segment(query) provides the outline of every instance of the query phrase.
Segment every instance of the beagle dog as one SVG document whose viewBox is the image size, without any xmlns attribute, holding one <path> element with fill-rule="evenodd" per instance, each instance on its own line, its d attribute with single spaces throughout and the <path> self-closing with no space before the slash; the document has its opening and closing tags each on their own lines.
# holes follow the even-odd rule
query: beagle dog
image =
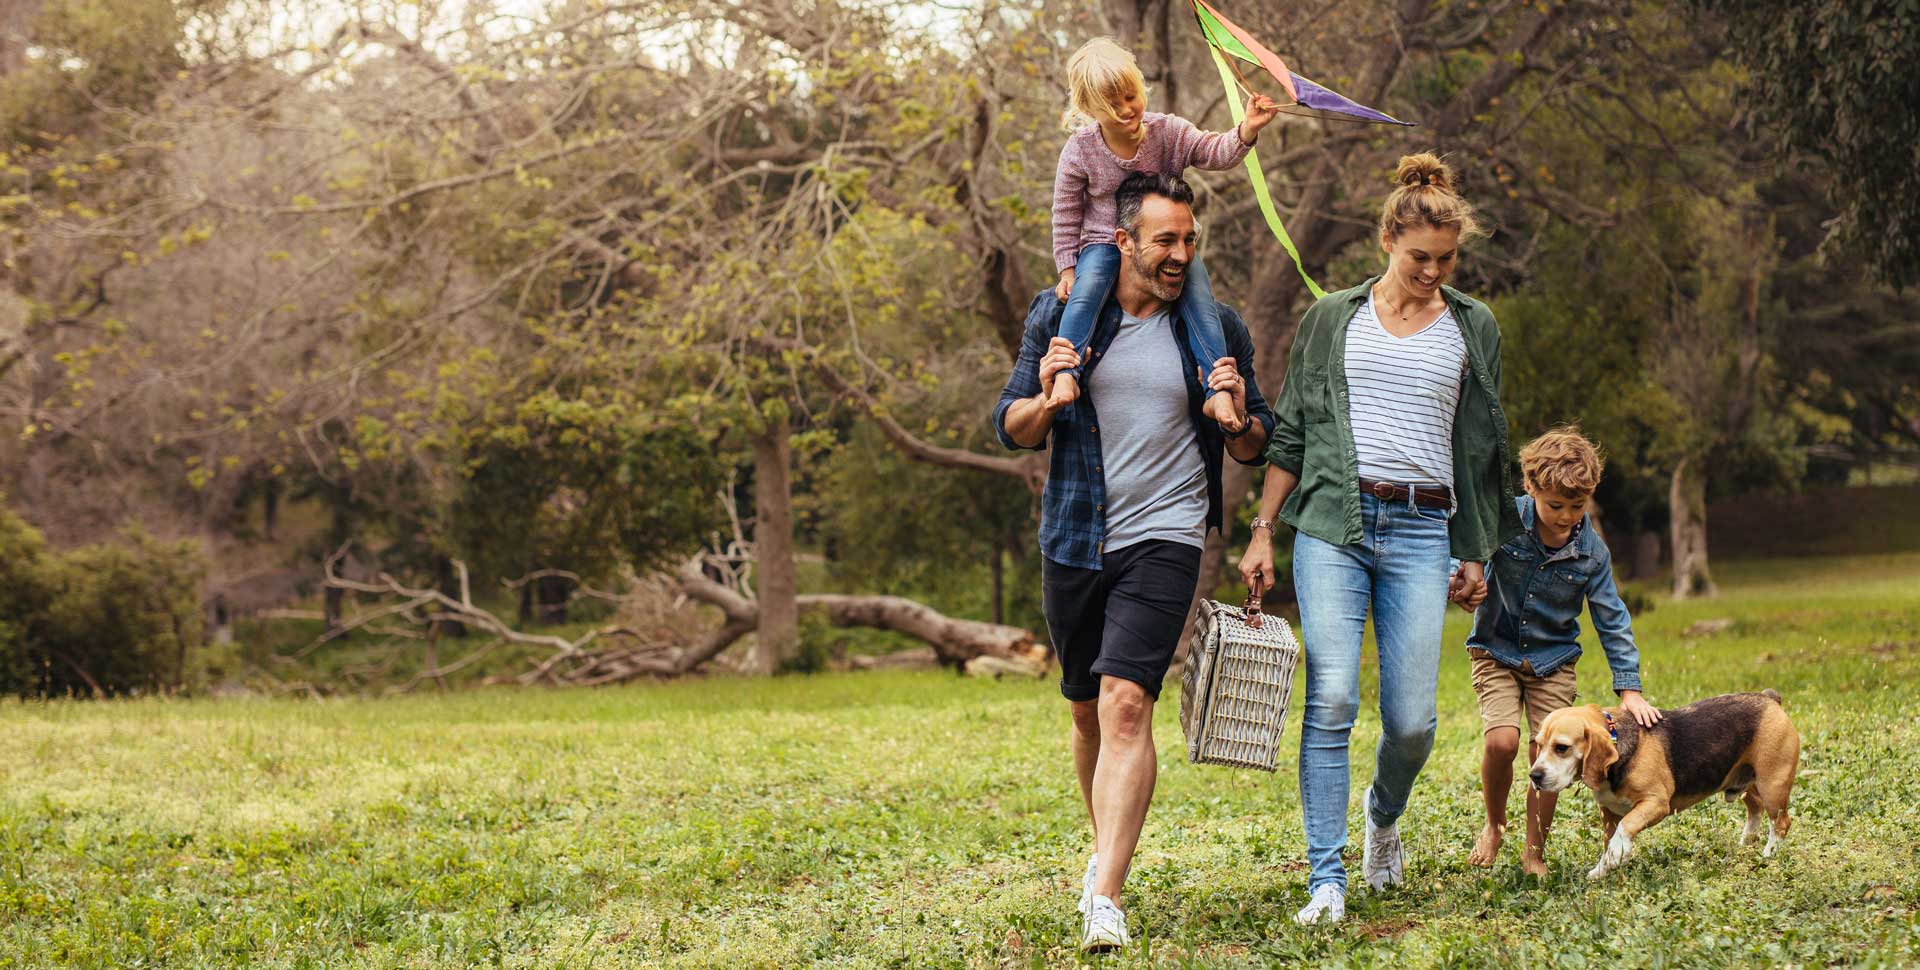
<svg viewBox="0 0 1920 970">
<path fill-rule="evenodd" d="M 1771 856 L 1790 828 L 1788 802 L 1798 765 L 1801 741 L 1776 690 L 1755 693 L 1736 693 L 1705 699 L 1669 712 L 1651 729 L 1643 729 L 1619 708 L 1571 707 L 1552 712 L 1543 720 L 1536 739 L 1539 753 L 1529 772 L 1530 783 L 1541 792 L 1560 792 L 1580 780 L 1591 789 L 1601 809 L 1605 843 L 1598 863 L 1587 875 L 1598 880 L 1626 861 L 1634 838 L 1653 824 L 1718 792 L 1729 801 L 1744 797 L 1748 815 L 1739 841 L 1743 846 L 1761 833 L 1763 813 L 1772 823 L 1762 856 Z"/>
</svg>

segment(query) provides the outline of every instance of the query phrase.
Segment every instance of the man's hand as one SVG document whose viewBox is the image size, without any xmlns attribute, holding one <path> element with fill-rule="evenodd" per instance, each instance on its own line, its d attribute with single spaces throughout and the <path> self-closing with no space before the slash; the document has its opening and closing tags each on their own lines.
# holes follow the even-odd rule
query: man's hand
<svg viewBox="0 0 1920 970">
<path fill-rule="evenodd" d="M 1079 397 L 1078 384 L 1070 379 L 1059 390 L 1066 392 L 1056 401 L 1054 378 L 1062 372 L 1078 367 L 1081 359 L 1073 344 L 1064 338 L 1056 336 L 1050 340 L 1048 352 L 1040 361 L 1038 372 L 1041 389 L 1041 397 L 1049 416 Z"/>
<path fill-rule="evenodd" d="M 1068 301 L 1075 278 L 1075 270 L 1072 266 L 1061 271 L 1059 281 L 1055 288 L 1055 292 L 1059 302 L 1064 303 Z"/>
<path fill-rule="evenodd" d="M 1644 699 L 1639 690 L 1626 690 L 1620 692 L 1622 708 L 1643 728 L 1651 728 L 1662 719 L 1661 713 Z"/>
<path fill-rule="evenodd" d="M 1260 131 L 1276 118 L 1279 112 L 1277 103 L 1264 95 L 1254 94 L 1249 97 L 1243 121 L 1240 127 L 1239 134 L 1243 143 L 1250 145 L 1254 143 Z"/>
<path fill-rule="evenodd" d="M 1270 587 L 1274 578 L 1274 569 L 1270 529 L 1255 529 L 1252 533 L 1249 543 L 1238 564 L 1240 574 L 1251 595 L 1257 599 Z M 1257 628 L 1260 624 L 1259 613 L 1249 617 L 1249 623 Z"/>
<path fill-rule="evenodd" d="M 1463 610 L 1470 612 L 1476 611 L 1488 594 L 1488 589 L 1484 581 L 1484 572 L 1482 564 L 1475 562 L 1464 562 L 1450 579 L 1448 599 L 1460 605 Z"/>
<path fill-rule="evenodd" d="M 1217 393 L 1208 396 L 1204 411 L 1221 425 L 1223 431 L 1237 434 L 1244 429 L 1250 419 L 1246 411 L 1245 382 L 1238 372 L 1235 358 L 1223 357 L 1216 360 L 1211 374 L 1201 374 L 1202 385 Z"/>
</svg>

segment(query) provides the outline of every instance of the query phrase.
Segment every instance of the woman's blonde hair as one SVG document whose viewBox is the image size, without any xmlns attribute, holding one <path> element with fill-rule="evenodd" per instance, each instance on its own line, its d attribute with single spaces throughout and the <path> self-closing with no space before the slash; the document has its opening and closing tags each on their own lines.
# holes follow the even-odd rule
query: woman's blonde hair
<svg viewBox="0 0 1920 970">
<path fill-rule="evenodd" d="M 1404 232 L 1424 225 L 1436 228 L 1458 228 L 1462 241 L 1486 234 L 1475 218 L 1474 207 L 1458 194 L 1456 178 L 1451 168 L 1433 153 L 1420 153 L 1400 157 L 1394 180 L 1398 187 L 1387 197 L 1380 216 L 1380 232 L 1384 238 L 1394 239 Z"/>
<path fill-rule="evenodd" d="M 1144 100 L 1147 94 L 1144 78 L 1133 55 L 1110 37 L 1098 37 L 1083 44 L 1067 61 L 1069 106 L 1062 114 L 1062 126 L 1071 131 L 1097 123 L 1100 118 L 1114 113 L 1114 101 L 1136 93 Z"/>
<path fill-rule="evenodd" d="M 1521 449 L 1519 457 L 1525 481 L 1537 490 L 1554 492 L 1569 498 L 1589 496 L 1599 485 L 1604 468 L 1604 459 L 1597 446 L 1585 437 L 1577 425 L 1565 425 L 1551 429 L 1528 443 Z"/>
</svg>

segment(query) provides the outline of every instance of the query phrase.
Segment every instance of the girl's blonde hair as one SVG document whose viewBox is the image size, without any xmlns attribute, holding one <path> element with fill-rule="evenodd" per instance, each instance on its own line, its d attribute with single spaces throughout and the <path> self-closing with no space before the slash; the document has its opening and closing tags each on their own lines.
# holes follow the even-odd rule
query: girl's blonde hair
<svg viewBox="0 0 1920 970">
<path fill-rule="evenodd" d="M 1387 239 L 1397 238 L 1402 232 L 1425 225 L 1437 228 L 1458 228 L 1462 242 L 1486 234 L 1475 218 L 1474 207 L 1458 194 L 1456 177 L 1450 167 L 1433 153 L 1420 153 L 1400 157 L 1394 180 L 1398 186 L 1387 198 L 1380 216 L 1380 233 Z"/>
<path fill-rule="evenodd" d="M 1144 78 L 1133 55 L 1110 37 L 1098 37 L 1083 44 L 1067 61 L 1069 106 L 1062 114 L 1063 128 L 1074 130 L 1098 123 L 1099 118 L 1114 113 L 1114 101 L 1136 93 L 1144 100 L 1147 94 Z"/>
</svg>

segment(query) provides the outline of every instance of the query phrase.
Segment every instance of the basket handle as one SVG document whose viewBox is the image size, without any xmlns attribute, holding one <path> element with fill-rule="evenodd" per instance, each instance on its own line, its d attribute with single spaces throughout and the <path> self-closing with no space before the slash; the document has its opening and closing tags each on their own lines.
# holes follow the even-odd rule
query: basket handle
<svg viewBox="0 0 1920 970">
<path fill-rule="evenodd" d="M 1250 627 L 1257 629 L 1262 628 L 1262 605 L 1260 593 L 1253 588 L 1249 588 L 1248 596 L 1242 609 L 1244 618 Z"/>
</svg>

